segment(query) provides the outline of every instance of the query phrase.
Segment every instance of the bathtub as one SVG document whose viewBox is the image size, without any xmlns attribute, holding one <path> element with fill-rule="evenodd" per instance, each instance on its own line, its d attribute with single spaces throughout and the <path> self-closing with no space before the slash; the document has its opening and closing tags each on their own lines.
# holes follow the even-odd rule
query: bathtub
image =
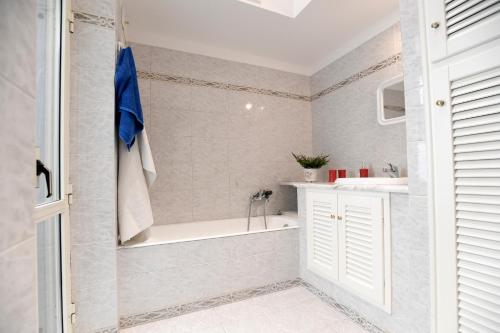
<svg viewBox="0 0 500 333">
<path fill-rule="evenodd" d="M 155 311 L 225 295 L 252 288 L 256 288 L 278 282 L 296 279 L 299 275 L 298 231 L 296 214 L 268 215 L 268 230 L 264 228 L 263 217 L 251 217 L 251 230 L 247 232 L 247 218 L 218 220 L 157 226 L 153 226 L 147 239 L 130 243 L 118 249 L 118 291 L 119 313 L 122 319 Z"/>
<path fill-rule="evenodd" d="M 287 212 L 282 215 L 273 215 L 267 216 L 267 228 L 266 230 L 263 216 L 251 217 L 250 222 L 250 231 L 247 232 L 247 226 L 248 222 L 247 218 L 242 218 L 215 220 L 198 222 L 182 223 L 166 225 L 152 226 L 145 235 L 136 240 L 132 240 L 126 243 L 123 247 L 137 247 L 164 244 L 179 242 L 201 240 L 222 237 L 234 236 L 247 234 L 273 231 L 292 228 L 297 228 L 297 214 Z"/>
</svg>

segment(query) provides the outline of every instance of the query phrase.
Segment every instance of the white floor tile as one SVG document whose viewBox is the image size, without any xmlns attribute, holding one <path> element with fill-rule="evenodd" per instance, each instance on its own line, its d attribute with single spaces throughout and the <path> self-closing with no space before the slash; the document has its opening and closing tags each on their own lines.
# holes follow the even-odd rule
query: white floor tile
<svg viewBox="0 0 500 333">
<path fill-rule="evenodd" d="M 221 306 L 161 321 L 151 323 L 127 329 L 121 330 L 122 333 L 252 333 L 367 333 L 364 329 L 352 321 L 342 313 L 326 304 L 303 287 L 296 287 L 290 289 Z"/>
</svg>

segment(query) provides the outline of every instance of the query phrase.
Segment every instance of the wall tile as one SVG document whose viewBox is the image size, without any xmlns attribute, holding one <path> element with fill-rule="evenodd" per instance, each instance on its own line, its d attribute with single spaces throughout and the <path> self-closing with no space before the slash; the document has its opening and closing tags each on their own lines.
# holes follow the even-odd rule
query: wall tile
<svg viewBox="0 0 500 333">
<path fill-rule="evenodd" d="M 73 297 L 79 301 L 76 305 L 76 310 L 80 319 L 76 322 L 75 329 L 78 332 L 92 332 L 107 327 L 117 326 L 117 304 L 116 281 L 105 280 L 101 281 L 86 282 L 84 288 L 73 287 Z"/>
<path fill-rule="evenodd" d="M 146 45 L 134 43 L 130 43 L 134 57 L 134 61 L 136 66 L 137 71 L 143 71 L 147 72 L 151 70 L 151 63 L 152 51 L 153 47 Z"/>
<path fill-rule="evenodd" d="M 72 45 L 71 50 L 71 67 L 77 66 L 88 69 L 100 69 L 106 71 L 114 71 L 115 63 L 115 34 L 114 30 L 108 29 L 97 25 L 75 21 L 75 33 L 71 35 L 71 41 Z"/>
<path fill-rule="evenodd" d="M 115 123 L 114 100 L 114 80 L 114 72 L 110 67 L 106 70 L 95 68 L 88 68 L 85 66 L 74 65 L 72 68 L 72 78 L 73 98 L 71 104 L 71 119 L 70 128 L 71 132 L 70 141 L 72 154 L 85 156 L 92 155 L 96 156 L 110 154 L 114 151 L 115 137 L 114 125 Z"/>
<path fill-rule="evenodd" d="M 293 151 L 307 153 L 312 151 L 311 129 L 311 109 L 308 102 L 244 92 L 177 84 L 155 80 L 140 80 L 143 104 L 150 105 L 150 127 L 148 131 L 159 177 L 151 192 L 156 224 L 184 222 L 203 219 L 203 216 L 218 218 L 242 217 L 247 215 L 249 195 L 261 187 L 272 188 L 275 192 L 269 206 L 269 212 L 275 212 L 279 209 L 295 209 L 295 194 L 278 186 L 279 181 L 301 178 L 302 174 L 300 168 L 289 154 Z M 143 68 L 149 68 L 153 72 L 228 83 L 252 85 L 256 87 L 273 88 L 286 82 L 279 90 L 290 91 L 292 85 L 300 92 L 309 85 L 309 80 L 302 77 L 268 69 L 170 50 L 133 44 L 136 61 Z M 175 200 L 177 194 L 185 200 L 170 213 L 165 200 Z M 219 197 L 211 206 L 206 197 L 215 194 Z M 262 207 L 258 207 L 255 214 L 262 214 Z M 246 110 L 247 103 L 252 103 L 252 109 Z M 223 208 L 224 199 L 229 204 Z"/>
<path fill-rule="evenodd" d="M 0 166 L 0 170 L 4 184 L 0 192 L 0 209 L 2 216 L 0 223 L 1 234 L 0 239 L 0 253 L 34 235 L 34 227 L 32 221 L 32 212 L 34 205 L 35 193 L 33 188 L 34 164 L 34 137 L 35 101 L 32 97 L 0 76 L 0 103 L 3 109 L 3 120 L 2 133 L 5 137 L 1 146 L 0 151 L 3 161 Z"/>
<path fill-rule="evenodd" d="M 73 203 L 70 207 L 72 252 L 72 267 L 74 271 L 72 277 L 72 296 L 76 306 L 77 316 L 76 333 L 85 333 L 117 325 L 116 252 L 117 237 L 116 194 L 117 185 L 114 92 L 115 52 L 115 30 L 94 24 L 81 22 L 77 20 L 72 38 L 71 58 L 72 82 L 70 129 L 71 133 L 70 152 L 70 180 L 73 185 Z M 83 11 L 96 15 L 114 17 L 114 2 L 106 1 L 99 3 L 86 0 L 78 0 L 75 4 Z M 107 13 L 111 9 L 113 14 Z"/>
<path fill-rule="evenodd" d="M 236 291 L 270 284 L 275 282 L 297 278 L 298 274 L 297 229 L 245 235 L 138 248 L 128 249 L 119 249 L 119 306 L 120 316 L 125 316 L 142 313 L 222 295 Z M 168 265 L 160 264 L 166 260 Z M 276 256 L 277 251 L 280 255 Z"/>
<path fill-rule="evenodd" d="M 210 81 L 214 81 L 254 87 L 295 93 L 305 95 L 310 95 L 309 81 L 309 77 L 252 65 L 240 63 L 199 55 L 155 47 L 152 47 L 151 60 L 151 71 L 157 73 L 161 73 L 200 79 Z"/>
<path fill-rule="evenodd" d="M 409 191 L 411 195 L 426 195 L 427 193 L 428 166 L 427 153 L 427 147 L 425 142 L 421 141 L 415 142 L 408 142 L 408 164 L 409 168 L 408 170 L 409 180 L 408 178 Z"/>
<path fill-rule="evenodd" d="M 73 11 L 82 12 L 92 14 L 109 18 L 115 18 L 116 6 L 117 2 L 112 0 L 101 0 L 97 1 L 93 0 L 72 0 L 72 7 Z"/>
<path fill-rule="evenodd" d="M 0 33 L 2 36 L 2 42 L 0 45 L 0 63 L 3 65 L 0 73 L 5 78 L 28 94 L 34 97 L 36 93 L 36 68 L 35 64 L 36 56 L 36 39 L 37 5 L 35 0 L 21 0 L 19 1 L 2 1 L 0 4 Z"/>
<path fill-rule="evenodd" d="M 311 78 L 311 90 L 312 94 L 316 93 L 328 87 L 333 84 L 342 80 L 387 58 L 390 56 L 401 52 L 401 41 L 399 31 L 399 25 L 396 25 L 388 29 L 378 35 L 334 62 L 328 65 L 316 73 Z"/>
<path fill-rule="evenodd" d="M 376 92 L 380 83 L 402 72 L 401 65 L 393 65 L 328 95 L 322 97 L 312 103 L 313 152 L 318 153 L 325 153 L 330 155 L 329 168 L 347 168 L 350 176 L 358 176 L 358 171 L 363 163 L 369 168 L 372 175 L 377 176 L 384 176 L 382 170 L 388 161 L 396 165 L 406 174 L 407 165 L 406 156 L 406 132 L 404 123 L 385 126 L 379 125 L 377 121 L 377 101 Z M 322 171 L 322 179 L 326 180 L 326 167 Z M 363 135 L 354 135 L 354 133 L 363 133 Z M 365 91 L 361 96 L 358 91 Z"/>
<path fill-rule="evenodd" d="M 36 305 L 37 301 L 36 294 L 36 239 L 32 237 L 3 252 L 0 255 L 0 292 L 3 301 L 0 307 L 0 331 L 3 332 L 29 333 L 38 331 L 38 318 L 36 310 Z"/>
</svg>

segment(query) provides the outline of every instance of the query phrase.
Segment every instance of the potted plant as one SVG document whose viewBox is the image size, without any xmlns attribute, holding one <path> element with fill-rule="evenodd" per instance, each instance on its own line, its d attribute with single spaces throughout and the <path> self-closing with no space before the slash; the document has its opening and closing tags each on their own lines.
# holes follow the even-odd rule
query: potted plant
<svg viewBox="0 0 500 333">
<path fill-rule="evenodd" d="M 317 180 L 318 169 L 319 169 L 329 163 L 329 155 L 324 155 L 322 154 L 315 156 L 295 155 L 297 154 L 291 153 L 296 160 L 304 169 L 304 175 L 305 181 L 309 182 L 313 182 Z"/>
</svg>

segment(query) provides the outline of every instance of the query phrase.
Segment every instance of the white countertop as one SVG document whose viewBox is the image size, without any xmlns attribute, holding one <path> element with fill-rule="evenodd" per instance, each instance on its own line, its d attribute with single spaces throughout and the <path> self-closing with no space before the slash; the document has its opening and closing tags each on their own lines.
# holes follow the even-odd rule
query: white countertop
<svg viewBox="0 0 500 333">
<path fill-rule="evenodd" d="M 299 188 L 309 188 L 330 189 L 341 190 L 364 191 L 380 192 L 403 193 L 408 193 L 408 185 L 364 185 L 360 184 L 352 185 L 341 185 L 333 183 L 327 182 L 295 182 L 291 181 L 289 182 L 281 182 L 280 185 L 287 186 L 293 186 Z"/>
</svg>

